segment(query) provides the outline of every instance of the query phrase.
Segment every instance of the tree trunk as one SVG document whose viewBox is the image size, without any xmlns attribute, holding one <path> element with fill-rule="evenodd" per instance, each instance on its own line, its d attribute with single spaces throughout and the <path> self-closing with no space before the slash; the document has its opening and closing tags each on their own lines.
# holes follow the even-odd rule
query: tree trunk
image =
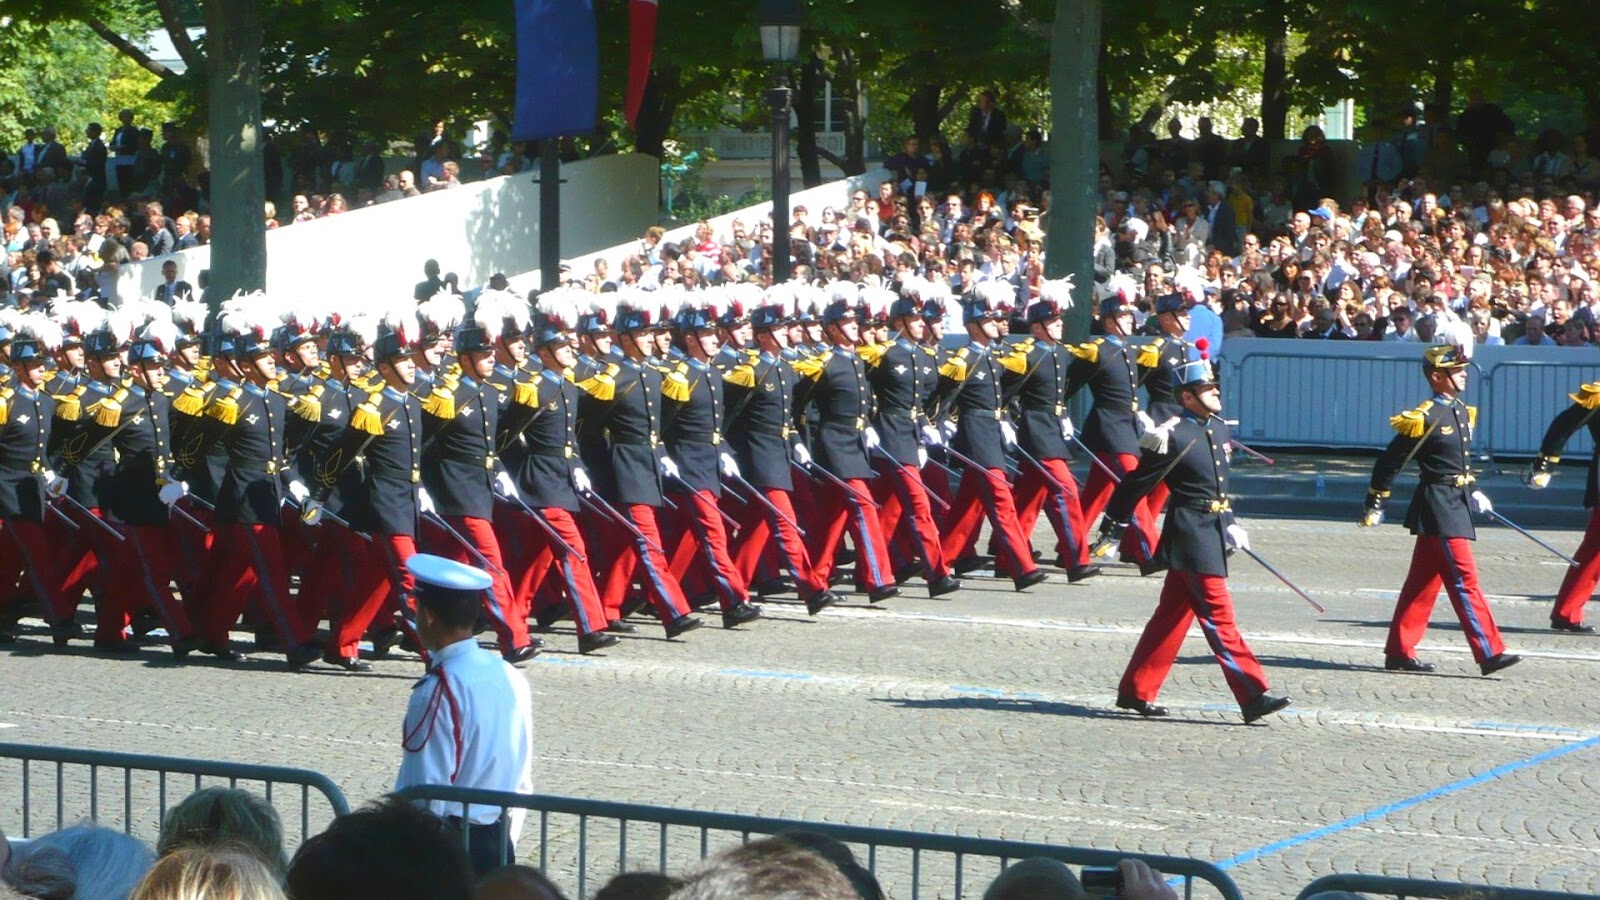
<svg viewBox="0 0 1600 900">
<path fill-rule="evenodd" d="M 1075 302 L 1066 319 L 1066 337 L 1074 342 L 1088 339 L 1093 278 L 1094 221 L 1097 207 L 1099 114 L 1098 79 L 1102 0 L 1056 0 L 1050 60 L 1051 114 L 1051 185 L 1052 199 L 1046 243 L 1047 277 L 1058 278 L 1070 275 L 1076 287 Z"/>
<path fill-rule="evenodd" d="M 844 108 L 844 154 L 841 156 L 818 144 L 816 149 L 818 156 L 839 168 L 844 175 L 857 175 L 866 172 L 866 119 L 862 87 L 859 77 L 860 66 L 854 54 L 847 50 L 842 50 L 837 54 L 838 66 L 832 71 L 820 70 L 820 74 L 828 80 L 834 90 L 834 103 Z"/>
<path fill-rule="evenodd" d="M 656 66 L 650 74 L 635 125 L 635 151 L 659 158 L 663 156 L 665 139 L 670 130 L 677 104 L 680 73 L 676 67 L 666 67 Z"/>
<path fill-rule="evenodd" d="M 1263 12 L 1265 50 L 1261 115 L 1262 136 L 1269 141 L 1284 140 L 1285 135 L 1288 110 L 1287 83 L 1287 54 L 1288 32 L 1286 0 L 1264 0 Z"/>
<path fill-rule="evenodd" d="M 910 111 L 913 124 L 913 134 L 925 143 L 939 134 L 943 116 L 940 102 L 945 85 L 941 82 L 919 84 L 914 87 L 909 102 Z"/>
<path fill-rule="evenodd" d="M 1432 97 L 1432 104 L 1435 108 L 1446 111 L 1450 110 L 1453 98 L 1454 82 L 1454 70 L 1453 61 L 1450 56 L 1445 55 L 1433 66 L 1433 73 L 1435 78 Z"/>
<path fill-rule="evenodd" d="M 214 305 L 238 291 L 263 290 L 266 286 L 266 246 L 263 216 L 265 189 L 261 143 L 260 61 L 263 32 L 257 0 L 205 0 L 203 6 L 208 38 L 206 55 L 209 101 L 210 166 L 213 231 L 208 297 Z"/>
<path fill-rule="evenodd" d="M 1106 73 L 1107 69 L 1108 53 L 1106 45 L 1102 38 L 1098 54 L 1096 80 L 1097 106 L 1099 121 L 1099 138 L 1103 141 L 1115 140 L 1118 135 L 1118 124 L 1115 110 L 1112 103 L 1110 88 Z"/>
<path fill-rule="evenodd" d="M 803 184 L 805 188 L 817 187 L 823 183 L 820 167 L 817 137 L 820 126 L 817 114 L 817 98 L 821 95 L 823 82 L 820 60 L 812 53 L 799 69 L 798 86 L 792 101 L 797 121 L 796 141 Z"/>
</svg>

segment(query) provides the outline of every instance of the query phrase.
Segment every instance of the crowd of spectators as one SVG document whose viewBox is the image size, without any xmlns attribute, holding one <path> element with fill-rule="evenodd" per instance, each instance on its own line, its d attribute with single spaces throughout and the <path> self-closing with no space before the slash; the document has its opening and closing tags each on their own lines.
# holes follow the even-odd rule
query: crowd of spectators
<svg viewBox="0 0 1600 900">
<path fill-rule="evenodd" d="M 117 830 L 86 823 L 12 845 L 0 833 L 0 900 L 454 900 L 566 900 L 560 888 L 535 867 L 510 863 L 476 878 L 459 834 L 421 807 L 390 797 L 341 817 L 286 858 L 282 823 L 273 807 L 255 794 L 232 788 L 207 788 L 194 793 L 167 813 L 154 849 Z M 596 900 L 881 900 L 885 895 L 873 873 L 859 863 L 849 846 L 816 832 L 791 832 L 726 849 L 678 876 L 654 872 L 620 872 L 594 894 Z M 1059 861 L 1039 858 L 1016 862 L 1000 874 L 984 893 L 985 900 L 1084 900 L 1104 894 L 1087 892 L 1077 873 Z M 1117 883 L 1117 896 L 1129 900 L 1176 900 L 1178 895 L 1157 870 L 1130 858 L 1097 880 Z"/>
</svg>

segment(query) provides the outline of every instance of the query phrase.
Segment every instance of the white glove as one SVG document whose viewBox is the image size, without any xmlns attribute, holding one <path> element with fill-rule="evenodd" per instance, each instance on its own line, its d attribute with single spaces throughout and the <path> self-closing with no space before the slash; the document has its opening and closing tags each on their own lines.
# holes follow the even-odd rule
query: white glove
<svg viewBox="0 0 1600 900">
<path fill-rule="evenodd" d="M 50 498 L 55 499 L 65 495 L 68 489 L 68 481 L 53 471 L 47 469 L 42 474 L 45 491 Z"/>
<path fill-rule="evenodd" d="M 417 495 L 420 514 L 425 514 L 436 513 L 436 507 L 434 502 L 426 488 L 419 486 Z"/>
<path fill-rule="evenodd" d="M 865 428 L 864 433 L 867 447 L 871 449 L 879 446 L 881 442 L 880 438 L 874 427 L 869 426 Z"/>
<path fill-rule="evenodd" d="M 1176 416 L 1158 426 L 1154 426 L 1143 433 L 1138 440 L 1139 446 L 1144 449 L 1160 453 L 1167 453 L 1169 448 L 1171 432 L 1178 422 Z"/>
<path fill-rule="evenodd" d="M 1228 525 L 1225 530 L 1225 540 L 1229 550 L 1250 550 L 1250 544 L 1247 531 L 1236 523 Z"/>
<path fill-rule="evenodd" d="M 1155 428 L 1156 426 L 1153 420 L 1145 410 L 1139 410 L 1136 415 L 1139 425 L 1140 434 L 1143 434 Z"/>
<path fill-rule="evenodd" d="M 724 475 L 730 478 L 736 478 L 740 476 L 740 470 L 734 457 L 731 453 L 725 451 L 720 454 L 721 468 Z"/>
<path fill-rule="evenodd" d="M 802 466 L 809 466 L 812 462 L 812 456 L 808 449 L 802 444 L 794 444 L 793 448 L 795 460 Z"/>
<path fill-rule="evenodd" d="M 668 456 L 662 455 L 660 462 L 660 467 L 663 474 L 669 478 L 678 478 L 680 475 L 680 471 L 676 463 Z"/>
<path fill-rule="evenodd" d="M 513 478 L 505 470 L 495 474 L 494 484 L 496 490 L 502 497 L 513 498 L 520 497 L 520 492 Z"/>
<path fill-rule="evenodd" d="M 580 493 L 592 493 L 592 483 L 586 471 L 581 467 L 575 467 L 572 469 L 571 478 L 574 488 Z"/>
<path fill-rule="evenodd" d="M 1064 440 L 1071 441 L 1076 435 L 1075 429 L 1069 417 L 1063 416 L 1061 420 L 1061 433 Z"/>
<path fill-rule="evenodd" d="M 936 427 L 930 424 L 922 427 L 921 432 L 928 446 L 939 446 L 943 444 L 944 438 L 940 430 Z"/>
<path fill-rule="evenodd" d="M 1017 434 L 1015 428 L 1010 422 L 1002 421 L 1000 425 L 1005 444 L 1013 446 L 1017 444 Z"/>
<path fill-rule="evenodd" d="M 946 440 L 953 438 L 957 432 L 957 423 L 952 419 L 947 419 L 942 423 L 941 428 L 943 434 Z"/>
<path fill-rule="evenodd" d="M 1529 485 L 1531 489 L 1540 490 L 1547 488 L 1551 481 L 1552 477 L 1552 473 L 1548 472 L 1536 472 L 1529 477 Z"/>
<path fill-rule="evenodd" d="M 292 480 L 288 486 L 288 491 L 296 503 L 303 506 L 307 499 L 310 497 L 311 493 L 305 484 L 299 480 Z"/>
<path fill-rule="evenodd" d="M 158 490 L 158 496 L 161 502 L 169 507 L 188 493 L 187 484 L 183 482 L 169 482 L 162 484 Z"/>
<path fill-rule="evenodd" d="M 314 526 L 319 524 L 324 510 L 324 504 L 320 501 L 309 498 L 303 503 L 300 514 L 300 519 L 304 524 Z"/>
<path fill-rule="evenodd" d="M 918 447 L 916 453 L 917 454 L 918 466 L 920 469 L 928 465 L 928 455 L 926 450 L 922 447 Z"/>
<path fill-rule="evenodd" d="M 1491 512 L 1493 508 L 1491 501 L 1482 491 L 1473 491 L 1469 498 L 1472 511 L 1481 514 L 1485 514 Z"/>
</svg>

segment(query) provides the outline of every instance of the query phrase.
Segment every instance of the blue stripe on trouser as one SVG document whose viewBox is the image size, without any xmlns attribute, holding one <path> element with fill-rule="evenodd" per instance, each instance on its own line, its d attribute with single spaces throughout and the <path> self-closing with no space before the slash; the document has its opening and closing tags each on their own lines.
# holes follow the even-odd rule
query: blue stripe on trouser
<svg viewBox="0 0 1600 900">
<path fill-rule="evenodd" d="M 745 602 L 746 598 L 739 596 L 720 565 L 711 541 L 711 528 L 698 513 L 709 502 L 714 513 L 717 509 L 713 501 L 708 501 L 697 492 L 689 499 L 695 508 L 687 517 L 705 561 L 720 594 L 729 604 L 734 605 Z"/>
<path fill-rule="evenodd" d="M 931 569 L 932 561 L 927 558 L 928 537 L 920 529 L 913 491 L 919 488 L 925 492 L 929 489 L 919 479 L 913 485 L 914 477 L 903 468 L 897 466 L 891 471 L 892 483 L 900 496 L 903 509 L 902 515 L 912 532 L 918 553 L 923 557 L 923 563 L 929 567 L 928 577 L 934 577 Z M 940 535 L 934 534 L 932 543 L 938 543 Z M 890 535 L 886 533 L 884 538 L 891 539 Z M 924 503 L 932 504 L 925 499 Z"/>
<path fill-rule="evenodd" d="M 1452 551 L 1449 538 L 1439 537 L 1439 541 L 1446 570 L 1446 585 L 1461 612 L 1461 620 L 1468 633 L 1469 640 L 1481 647 L 1481 651 L 1485 657 L 1492 655 L 1489 640 L 1477 616 L 1472 596 L 1466 587 L 1464 574 Z"/>
<path fill-rule="evenodd" d="M 1195 614 L 1214 653 L 1224 668 L 1232 672 L 1242 683 L 1248 680 L 1246 675 L 1223 642 L 1210 613 L 1211 604 L 1198 577 L 1193 573 L 1185 571 L 1183 575 L 1193 597 L 1192 605 L 1195 609 Z"/>
<path fill-rule="evenodd" d="M 271 572 L 255 531 L 250 525 L 242 526 L 253 558 L 256 575 L 263 599 L 276 619 L 286 650 L 294 650 L 298 645 L 298 636 L 292 632 L 282 605 L 283 595 L 278 592 L 278 586 L 272 582 Z"/>
<path fill-rule="evenodd" d="M 852 506 L 857 525 L 856 532 L 862 545 L 859 549 L 858 558 L 864 555 L 871 583 L 875 588 L 891 583 L 877 565 L 877 557 L 880 550 L 873 545 L 867 508 L 860 498 L 859 489 L 855 487 L 853 482 L 846 482 L 852 484 L 852 489 L 847 491 L 847 500 Z"/>
<path fill-rule="evenodd" d="M 651 584 L 655 596 L 666 611 L 663 615 L 664 621 L 671 621 L 681 617 L 670 601 L 666 584 L 653 558 L 650 543 L 631 510 L 626 510 L 625 515 L 640 535 L 636 540 L 639 559 Z"/>
<path fill-rule="evenodd" d="M 587 635 L 599 629 L 592 627 L 584 612 L 584 607 L 575 577 L 570 555 L 562 552 L 559 564 L 570 600 L 569 605 L 582 634 Z"/>
<path fill-rule="evenodd" d="M 1076 567 L 1079 558 L 1080 548 L 1071 524 L 1068 504 L 1073 499 L 1068 496 L 1064 486 L 1060 489 L 1051 489 L 1058 516 L 1058 532 L 1066 551 L 1064 561 L 1068 568 Z"/>
</svg>

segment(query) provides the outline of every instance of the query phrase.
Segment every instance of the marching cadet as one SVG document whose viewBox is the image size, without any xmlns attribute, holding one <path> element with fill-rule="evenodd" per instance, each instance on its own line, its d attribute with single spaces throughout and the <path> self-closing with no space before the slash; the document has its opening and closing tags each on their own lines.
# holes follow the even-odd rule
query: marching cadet
<svg viewBox="0 0 1600 900">
<path fill-rule="evenodd" d="M 1114 559 L 1136 505 L 1157 483 L 1166 482 L 1173 496 L 1156 553 L 1167 573 L 1158 605 L 1141 636 L 1118 688 L 1116 706 L 1147 717 L 1165 716 L 1168 710 L 1154 702 L 1196 617 L 1248 724 L 1283 709 L 1292 699 L 1270 695 L 1265 673 L 1238 630 L 1227 582 L 1229 554 L 1249 547 L 1247 532 L 1234 519 L 1229 492 L 1228 426 L 1219 418 L 1222 399 L 1205 358 L 1181 369 L 1177 398 L 1185 412 L 1168 431 L 1165 443 L 1145 450 L 1136 469 L 1117 486 L 1110 499 L 1093 555 Z"/>
<path fill-rule="evenodd" d="M 202 350 L 200 334 L 204 329 L 208 311 L 204 303 L 197 300 L 179 300 L 172 305 L 171 318 L 178 331 L 177 343 L 174 351 L 168 354 L 168 383 L 164 391 L 174 397 L 201 378 L 204 372 L 201 366 Z"/>
<path fill-rule="evenodd" d="M 726 410 L 723 372 L 713 362 L 721 357 L 720 333 L 739 326 L 737 314 L 730 320 L 715 304 L 719 292 L 688 295 L 675 321 L 683 342 L 684 360 L 673 365 L 664 377 L 665 417 L 664 437 L 668 455 L 680 469 L 669 488 L 679 507 L 671 516 L 679 540 L 671 542 L 669 560 L 675 577 L 682 583 L 697 558 L 703 579 L 713 585 L 720 603 L 724 628 L 731 628 L 759 619 L 761 610 L 750 602 L 748 586 L 733 564 L 719 500 L 722 495 L 721 477 L 738 480 L 741 472 L 723 437 Z"/>
<path fill-rule="evenodd" d="M 578 491 L 590 491 L 590 480 L 578 460 L 576 437 L 580 392 L 571 376 L 578 359 L 572 327 L 591 311 L 583 292 L 561 287 L 538 296 L 532 337 L 538 367 L 530 380 L 521 380 L 506 366 L 498 363 L 490 382 L 510 400 L 501 421 L 499 443 L 505 467 L 516 478 L 517 500 L 498 506 L 496 521 L 514 552 L 508 554 L 511 581 L 524 607 L 530 607 L 550 573 L 559 567 L 560 593 L 577 629 L 579 651 L 584 655 L 620 642 L 618 636 L 607 631 L 608 620 L 589 563 L 588 550 L 576 516 L 579 509 Z M 486 308 L 481 296 L 470 328 L 500 333 L 497 342 L 522 340 L 515 322 L 520 310 Z"/>
<path fill-rule="evenodd" d="M 1476 412 L 1459 398 L 1466 388 L 1469 360 L 1457 345 L 1438 345 L 1424 353 L 1424 373 L 1434 393 L 1431 399 L 1390 419 L 1397 433 L 1375 464 L 1360 524 L 1366 528 L 1381 524 L 1393 479 L 1415 457 L 1422 472 L 1404 523 L 1416 538 L 1411 565 L 1397 602 L 1386 645 L 1385 669 L 1423 673 L 1436 667 L 1415 657 L 1415 648 L 1425 632 L 1442 581 L 1484 676 L 1516 664 L 1522 658 L 1507 651 L 1479 583 L 1470 542 L 1476 538 L 1471 512 L 1485 513 L 1493 508 L 1488 496 L 1473 487 L 1476 482 L 1468 453 Z"/>
<path fill-rule="evenodd" d="M 966 467 L 951 506 L 951 516 L 943 542 L 944 555 L 955 560 L 975 541 L 981 514 L 986 514 L 997 537 L 1001 558 L 996 561 L 1011 573 L 1016 590 L 1025 590 L 1048 578 L 1034 561 L 1028 536 L 1021 532 L 1005 465 L 1005 447 L 1016 442 L 1016 430 L 1004 417 L 1003 372 L 1023 372 L 1025 363 L 1020 352 L 998 343 L 998 318 L 1005 315 L 981 287 L 964 302 L 963 319 L 970 343 L 953 353 L 940 369 L 939 408 L 956 416 L 956 432 L 946 446 Z M 1008 292 L 1010 285 L 999 285 Z"/>
<path fill-rule="evenodd" d="M 1069 348 L 1076 360 L 1071 367 L 1066 400 L 1086 385 L 1094 400 L 1080 436 L 1083 443 L 1100 463 L 1092 466 L 1080 495 L 1083 523 L 1090 528 L 1106 506 L 1118 478 L 1122 478 L 1139 466 L 1140 440 L 1150 416 L 1141 409 L 1138 398 L 1137 354 L 1126 341 L 1134 328 L 1134 308 L 1120 291 L 1102 299 L 1100 310 L 1104 335 L 1084 344 Z M 1143 575 L 1159 571 L 1153 556 L 1156 539 L 1155 525 L 1147 504 L 1137 510 L 1120 555 L 1138 564 Z"/>
<path fill-rule="evenodd" d="M 1583 506 L 1591 512 L 1583 539 L 1574 554 L 1578 566 L 1568 568 L 1550 616 L 1552 630 L 1590 635 L 1597 630 L 1583 621 L 1584 608 L 1600 582 L 1600 485 L 1597 481 L 1597 470 L 1600 466 L 1600 450 L 1590 454 Z M 1541 442 L 1539 455 L 1532 465 L 1528 479 L 1529 486 L 1538 491 L 1547 487 L 1553 474 L 1552 466 L 1559 462 L 1564 447 L 1573 434 L 1587 427 L 1592 439 L 1600 448 L 1600 421 L 1594 413 L 1600 406 L 1600 381 L 1581 385 L 1577 393 L 1569 395 L 1574 402 L 1551 422 Z"/>
<path fill-rule="evenodd" d="M 1042 282 L 1038 298 L 1024 310 L 1031 338 L 1024 340 L 1026 369 L 1021 375 L 1007 371 L 1005 381 L 1015 385 L 1019 415 L 1019 446 L 1027 452 L 1014 491 L 1021 534 L 1031 535 L 1041 511 L 1045 512 L 1057 536 L 1056 561 L 1074 583 L 1099 574 L 1101 569 L 1090 562 L 1086 523 L 1083 518 L 1078 486 L 1068 466 L 1071 457 L 1068 445 L 1074 434 L 1065 401 L 1074 357 L 1062 343 L 1062 311 L 1071 307 L 1071 280 Z"/>
<path fill-rule="evenodd" d="M 261 298 L 245 297 L 221 316 L 221 328 L 233 338 L 232 358 L 245 379 L 227 393 L 213 398 L 204 412 L 221 430 L 214 438 L 227 450 L 228 462 L 218 490 L 213 526 L 219 534 L 203 581 L 202 650 L 224 660 L 237 660 L 241 656 L 228 646 L 228 633 L 254 592 L 263 601 L 269 624 L 282 642 L 289 670 L 298 672 L 317 659 L 322 649 L 312 641 L 313 627 L 302 620 L 289 597 L 289 575 L 281 540 L 282 475 L 287 467 L 286 427 L 288 411 L 286 398 L 271 388 L 277 374 L 267 335 L 270 326 L 251 311 Z"/>
<path fill-rule="evenodd" d="M 586 395 L 580 399 L 580 417 L 587 423 L 580 430 L 580 441 L 592 445 L 584 457 L 599 462 L 593 472 L 604 515 L 600 519 L 615 548 L 631 544 L 634 552 L 617 552 L 602 579 L 602 597 L 611 630 L 627 633 L 637 629 L 623 621 L 622 607 L 635 574 L 642 568 L 647 597 L 655 607 L 670 639 L 704 624 L 693 615 L 665 557 L 655 511 L 663 505 L 662 479 L 679 474 L 676 464 L 666 454 L 660 439 L 663 420 L 662 373 L 648 362 L 655 346 L 658 306 L 646 297 L 631 297 L 619 303 L 616 323 L 617 343 L 623 355 L 577 385 Z M 615 505 L 604 502 L 607 495 L 615 500 Z"/>
<path fill-rule="evenodd" d="M 181 660 L 202 646 L 184 606 L 180 604 L 169 587 L 176 573 L 175 544 L 168 522 L 174 504 L 186 493 L 186 486 L 173 475 L 169 417 L 171 401 L 165 391 L 168 355 L 175 351 L 180 332 L 172 322 L 157 320 L 148 324 L 130 347 L 130 377 L 127 386 L 85 410 L 90 442 L 114 445 L 118 464 L 109 481 L 107 518 L 123 539 L 106 547 L 113 555 L 103 562 L 114 572 L 133 575 L 127 582 L 131 605 L 114 610 L 115 622 L 127 623 L 131 614 L 152 608 L 168 635 L 174 655 Z M 114 634 L 103 624 L 97 631 L 96 646 L 106 649 L 134 649 L 121 633 Z"/>
<path fill-rule="evenodd" d="M 212 527 L 219 488 L 227 467 L 227 448 L 217 438 L 222 428 L 218 421 L 204 414 L 213 399 L 228 395 L 236 389 L 242 376 L 233 356 L 233 337 L 223 331 L 218 317 L 199 337 L 206 364 L 206 374 L 176 393 L 171 404 L 172 449 L 177 474 L 189 486 L 186 496 L 178 501 L 199 525 L 195 525 L 186 518 L 177 531 L 179 549 L 184 561 L 178 572 L 178 581 L 185 597 L 201 597 L 203 574 L 209 564 L 215 536 Z"/>
<path fill-rule="evenodd" d="M 870 481 L 876 475 L 868 456 L 881 440 L 870 424 L 872 395 L 865 364 L 857 352 L 860 334 L 856 298 L 835 289 L 835 298 L 823 312 L 824 332 L 833 347 L 794 364 L 801 379 L 796 395 L 796 406 L 815 405 L 813 452 L 818 504 L 810 523 L 807 545 L 817 580 L 828 584 L 835 554 L 848 522 L 857 550 L 856 568 L 873 604 L 898 595 L 876 504 L 871 495 Z"/>
<path fill-rule="evenodd" d="M 722 372 L 740 363 L 753 341 L 753 330 L 750 323 L 750 314 L 763 300 L 763 292 L 759 285 L 749 282 L 740 282 L 727 286 L 723 291 L 725 301 L 720 305 L 721 313 L 717 321 L 720 346 L 712 364 Z M 711 289 L 715 300 L 715 289 Z"/>
<path fill-rule="evenodd" d="M 587 295 L 588 305 L 581 309 L 576 331 L 577 341 L 577 363 L 573 371 L 574 378 L 581 381 L 604 369 L 606 363 L 613 361 L 616 355 L 614 346 L 616 314 L 618 294 L 613 291 Z"/>
<path fill-rule="evenodd" d="M 412 600 L 414 582 L 405 563 L 415 552 L 420 517 L 437 511 L 430 493 L 421 484 L 422 404 L 411 392 L 416 381 L 411 341 L 417 329 L 414 307 L 407 303 L 385 313 L 372 346 L 372 361 L 378 381 L 373 391 L 353 410 L 343 435 L 316 464 L 316 482 L 302 508 L 302 520 L 311 525 L 321 521 L 326 502 L 345 471 L 359 455 L 363 459 L 360 486 L 344 491 L 346 529 L 361 533 L 349 548 L 362 554 L 353 593 L 334 618 L 324 661 L 352 672 L 370 668 L 359 657 L 359 642 L 383 610 L 396 610 L 402 630 L 415 640 Z M 389 628 L 380 626 L 378 637 L 385 637 Z"/>
<path fill-rule="evenodd" d="M 930 596 L 937 597 L 959 590 L 963 584 L 953 576 L 942 548 L 921 466 L 926 458 L 923 440 L 938 443 L 941 438 L 926 410 L 938 385 L 938 357 L 933 349 L 922 344 L 926 329 L 916 298 L 895 296 L 887 307 L 888 326 L 894 331 L 893 341 L 859 348 L 868 369 L 867 376 L 876 403 L 872 421 L 878 440 L 878 470 L 888 490 L 881 490 L 880 524 L 883 535 L 893 536 L 901 527 L 907 527 L 921 556 Z"/>
<path fill-rule="evenodd" d="M 419 308 L 418 317 L 442 334 L 454 334 L 453 348 L 460 365 L 459 376 L 445 377 L 441 371 L 422 404 L 424 444 L 421 465 L 422 486 L 438 507 L 422 530 L 440 556 L 483 566 L 491 576 L 491 587 L 484 593 L 485 607 L 506 661 L 515 664 L 531 659 L 541 648 L 527 633 L 528 609 L 512 586 L 493 525 L 496 495 L 516 497 L 518 488 L 496 453 L 500 417 L 507 398 L 490 381 L 496 370 L 494 350 L 483 327 L 460 328 L 460 316 L 444 317 L 437 307 L 426 312 Z M 424 340 L 413 358 L 441 352 Z M 451 295 L 455 305 L 447 312 L 455 314 L 461 303 Z"/>
<path fill-rule="evenodd" d="M 782 558 L 810 615 L 816 615 L 839 599 L 819 576 L 806 547 L 791 496 L 793 491 L 792 466 L 812 461 L 794 427 L 794 395 L 800 378 L 785 358 L 794 293 L 785 286 L 775 286 L 753 312 L 751 323 L 756 348 L 727 373 L 728 443 L 734 449 L 741 474 L 757 491 L 735 514 L 740 543 L 732 559 L 744 582 L 752 584 L 765 553 L 772 549 Z"/>
<path fill-rule="evenodd" d="M 39 313 L 26 313 L 19 317 L 8 360 L 14 374 L 14 383 L 0 389 L 0 520 L 0 579 L 11 585 L 24 578 L 39 600 L 56 647 L 64 647 L 70 639 L 83 636 L 75 621 L 76 601 L 63 593 L 59 557 L 43 526 L 48 506 L 67 491 L 69 484 L 50 467 L 47 453 L 57 401 L 46 389 L 49 356 L 57 354 L 62 343 L 62 327 Z M 10 592 L 0 593 L 0 610 L 14 601 Z M 0 643 L 15 640 L 15 633 L 0 628 Z"/>
</svg>

